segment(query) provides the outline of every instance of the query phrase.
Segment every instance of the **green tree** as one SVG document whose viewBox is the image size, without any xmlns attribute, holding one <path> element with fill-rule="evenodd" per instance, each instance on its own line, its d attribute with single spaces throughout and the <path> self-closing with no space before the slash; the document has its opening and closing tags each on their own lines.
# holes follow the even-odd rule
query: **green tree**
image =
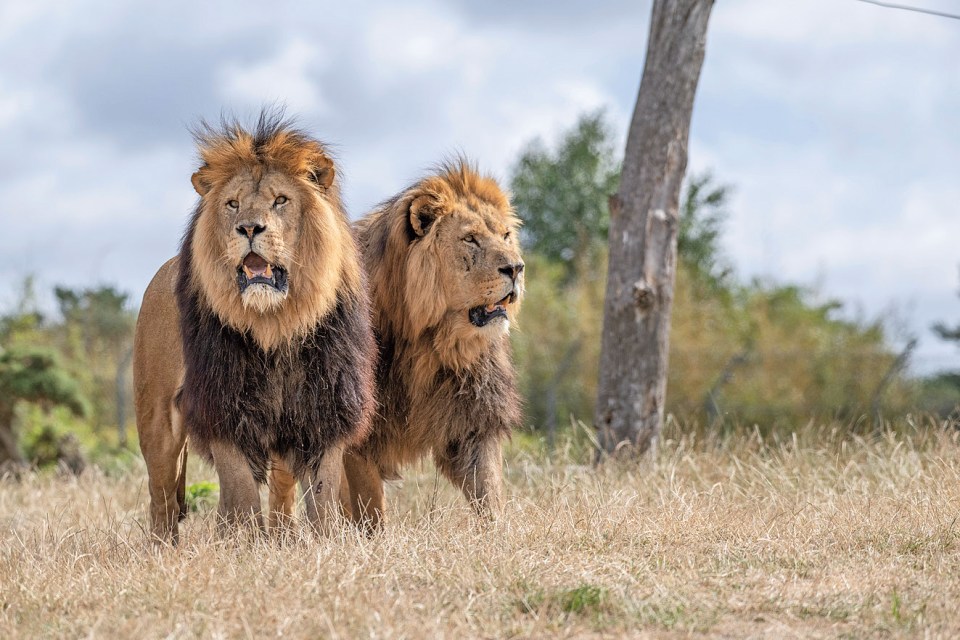
<svg viewBox="0 0 960 640">
<path fill-rule="evenodd" d="M 18 298 L 12 311 L 0 317 L 0 347 L 6 347 L 19 344 L 34 344 L 47 338 L 43 335 L 45 318 L 38 308 L 34 276 L 26 276 L 21 285 Z"/>
<path fill-rule="evenodd" d="M 710 172 L 688 177 L 679 213 L 678 254 L 680 259 L 692 275 L 715 290 L 721 290 L 729 287 L 733 269 L 722 256 L 720 240 L 727 213 L 727 209 L 731 188 L 727 185 L 718 185 Z"/>
<path fill-rule="evenodd" d="M 65 407 L 78 416 L 86 415 L 87 405 L 75 381 L 61 366 L 54 352 L 40 347 L 19 347 L 0 352 L 0 465 L 9 462 L 21 462 L 14 425 L 17 405 L 22 402 L 35 403 L 46 409 L 58 405 Z"/>
<path fill-rule="evenodd" d="M 538 139 L 529 143 L 516 163 L 511 180 L 513 202 L 524 224 L 521 234 L 525 250 L 563 264 L 568 278 L 572 276 L 578 260 L 589 259 L 597 252 L 605 252 L 609 222 L 608 200 L 618 187 L 621 162 L 616 153 L 615 134 L 602 111 L 583 115 L 572 128 L 564 132 L 556 149 L 551 151 Z M 710 171 L 687 178 L 679 214 L 678 251 L 681 260 L 701 280 L 715 289 L 730 285 L 731 267 L 722 257 L 720 239 L 731 191 L 730 185 L 718 184 Z"/>
<path fill-rule="evenodd" d="M 127 308 L 128 294 L 117 291 L 114 287 L 104 286 L 79 290 L 57 286 L 54 291 L 61 314 L 66 324 L 77 326 L 80 330 L 87 351 L 96 349 L 98 341 L 114 346 L 129 338 L 134 317 Z"/>
<path fill-rule="evenodd" d="M 609 222 L 608 199 L 617 189 L 621 164 L 615 153 L 614 134 L 601 111 L 582 116 L 574 127 L 563 134 L 556 149 L 550 151 L 539 139 L 529 143 L 516 164 L 510 184 L 515 206 L 524 222 L 521 237 L 525 249 L 564 265 L 568 277 L 572 275 L 577 258 L 605 246 Z"/>
<path fill-rule="evenodd" d="M 132 352 L 133 329 L 137 315 L 128 308 L 128 295 L 108 285 L 94 288 L 78 289 L 56 287 L 54 292 L 63 321 L 61 329 L 62 346 L 69 360 L 76 365 L 75 373 L 90 390 L 94 408 L 93 415 L 95 428 L 112 422 L 117 425 L 121 446 L 126 442 L 126 418 L 130 402 L 129 383 L 129 371 Z"/>
</svg>

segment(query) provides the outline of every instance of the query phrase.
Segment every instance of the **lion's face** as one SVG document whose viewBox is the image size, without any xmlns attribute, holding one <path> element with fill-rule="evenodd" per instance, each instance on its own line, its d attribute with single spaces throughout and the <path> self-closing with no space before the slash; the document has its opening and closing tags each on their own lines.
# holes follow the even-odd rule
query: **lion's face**
<svg viewBox="0 0 960 640">
<path fill-rule="evenodd" d="M 223 186 L 211 208 L 218 211 L 212 216 L 215 227 L 214 237 L 221 243 L 220 250 L 222 257 L 218 262 L 222 279 L 234 282 L 243 305 L 264 314 L 281 307 L 289 291 L 291 269 L 295 268 L 305 209 L 299 186 L 290 177 L 276 171 L 267 173 L 259 180 L 248 170 L 237 175 Z"/>
<path fill-rule="evenodd" d="M 357 253 L 334 181 L 335 167 L 321 145 L 295 132 L 280 130 L 260 139 L 241 132 L 200 144 L 204 163 L 191 179 L 201 199 L 191 230 L 191 261 L 185 267 L 206 304 L 226 323 L 241 331 L 251 331 L 263 348 L 270 348 L 310 330 L 335 305 L 339 289 L 359 287 L 361 281 Z"/>
<path fill-rule="evenodd" d="M 408 192 L 406 226 L 407 256 L 405 260 L 405 289 L 403 302 L 409 321 L 407 325 L 417 333 L 432 327 L 436 336 L 462 350 L 469 343 L 472 351 L 482 348 L 482 343 L 506 335 L 518 310 L 524 291 L 524 267 L 519 248 L 516 230 L 519 224 L 506 197 L 493 180 L 462 169 L 425 180 Z"/>
<path fill-rule="evenodd" d="M 446 320 L 463 332 L 506 333 L 524 292 L 524 264 L 521 258 L 514 221 L 490 205 L 483 205 L 475 209 L 460 205 L 446 215 L 440 216 L 435 223 L 434 242 L 439 249 L 440 259 L 438 263 L 446 308 Z"/>
</svg>

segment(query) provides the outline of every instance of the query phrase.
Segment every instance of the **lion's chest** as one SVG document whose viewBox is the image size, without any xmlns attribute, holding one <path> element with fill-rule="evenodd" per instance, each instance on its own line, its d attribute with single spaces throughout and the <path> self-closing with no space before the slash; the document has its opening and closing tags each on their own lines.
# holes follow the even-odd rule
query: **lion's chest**
<svg viewBox="0 0 960 640">
<path fill-rule="evenodd" d="M 244 453 L 259 479 L 264 480 L 270 457 L 284 458 L 298 471 L 316 466 L 328 446 L 366 432 L 371 398 L 369 371 L 369 334 L 364 342 L 363 325 L 356 318 L 362 311 L 343 303 L 310 334 L 298 342 L 273 351 L 263 351 L 249 334 L 242 334 L 222 324 L 210 314 L 195 314 L 183 323 L 186 368 L 181 407 L 188 433 L 200 442 L 225 441 L 235 445 Z"/>
<path fill-rule="evenodd" d="M 309 345 L 264 353 L 249 337 L 233 332 L 224 331 L 215 337 L 207 359 L 194 363 L 204 381 L 196 391 L 197 404 L 202 406 L 202 421 L 219 434 L 257 441 L 259 445 L 273 451 L 283 451 L 292 447 L 301 449 L 309 438 L 309 432 L 319 430 L 338 410 L 334 389 L 337 383 L 336 372 L 331 372 L 325 354 L 332 346 L 314 338 Z"/>
<path fill-rule="evenodd" d="M 312 415 L 312 406 L 316 401 L 315 394 L 327 392 L 328 381 L 322 379 L 323 371 L 318 354 L 313 354 L 308 351 L 294 353 L 268 354 L 256 350 L 247 358 L 236 358 L 237 366 L 227 375 L 236 377 L 232 398 L 229 392 L 229 382 L 225 380 L 224 393 L 216 399 L 223 404 L 223 414 L 228 414 L 234 406 L 239 410 L 245 420 L 253 423 L 259 428 L 279 434 L 283 432 L 288 423 L 300 423 L 302 427 L 309 427 L 302 423 Z"/>
<path fill-rule="evenodd" d="M 422 449 L 442 446 L 449 442 L 480 434 L 501 435 L 509 432 L 519 422 L 520 408 L 512 371 L 503 371 L 484 363 L 472 370 L 458 372 L 442 369 L 426 384 L 417 384 L 412 368 L 402 367 L 404 359 L 398 358 L 392 367 L 387 367 L 379 381 L 381 413 L 393 425 L 387 431 L 408 445 Z"/>
</svg>

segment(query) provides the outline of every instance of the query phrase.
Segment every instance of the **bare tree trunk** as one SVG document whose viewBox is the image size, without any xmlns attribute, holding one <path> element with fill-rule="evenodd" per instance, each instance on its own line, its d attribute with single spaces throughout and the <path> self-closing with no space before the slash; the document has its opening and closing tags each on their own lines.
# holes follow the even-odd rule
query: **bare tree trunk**
<svg viewBox="0 0 960 640">
<path fill-rule="evenodd" d="M 750 349 L 747 348 L 730 358 L 726 363 L 718 378 L 707 392 L 703 402 L 704 412 L 706 416 L 708 426 L 713 427 L 722 420 L 722 411 L 717 400 L 717 398 L 723 387 L 730 382 L 734 375 L 735 370 L 747 362 L 750 355 Z"/>
<path fill-rule="evenodd" d="M 667 374 L 668 342 L 676 263 L 679 195 L 687 160 L 687 146 L 693 103 L 705 51 L 705 35 L 713 0 L 654 0 L 646 59 L 638 97 L 629 131 L 619 191 L 611 200 L 610 248 L 602 340 L 599 387 L 595 419 L 601 451 L 612 454 L 625 446 L 637 454 L 654 449 L 661 430 Z"/>
<path fill-rule="evenodd" d="M 906 368 L 909 362 L 909 358 L 916 347 L 918 342 L 917 338 L 912 338 L 907 344 L 888 369 L 878 385 L 872 397 L 871 404 L 871 413 L 874 418 L 874 428 L 878 431 L 882 429 L 883 423 L 881 408 L 882 397 L 888 387 L 894 380 L 899 373 Z"/>
<path fill-rule="evenodd" d="M 12 406 L 8 411 L 5 406 L 0 412 L 0 473 L 8 463 L 22 463 L 23 459 L 17 446 L 17 439 L 13 424 L 14 418 Z"/>
</svg>

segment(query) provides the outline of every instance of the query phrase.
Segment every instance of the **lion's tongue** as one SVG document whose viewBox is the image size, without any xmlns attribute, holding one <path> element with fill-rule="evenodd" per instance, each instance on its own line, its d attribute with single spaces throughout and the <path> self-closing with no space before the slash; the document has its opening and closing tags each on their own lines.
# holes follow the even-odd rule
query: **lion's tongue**
<svg viewBox="0 0 960 640">
<path fill-rule="evenodd" d="M 258 276 L 270 276 L 266 273 L 269 269 L 269 263 L 258 254 L 251 252 L 244 259 L 242 264 L 247 274 L 248 278 Z"/>
<path fill-rule="evenodd" d="M 491 313 L 497 310 L 498 308 L 503 309 L 510 300 L 509 300 L 513 294 L 512 292 L 499 301 L 495 303 L 487 304 L 484 309 L 487 313 Z"/>
</svg>

